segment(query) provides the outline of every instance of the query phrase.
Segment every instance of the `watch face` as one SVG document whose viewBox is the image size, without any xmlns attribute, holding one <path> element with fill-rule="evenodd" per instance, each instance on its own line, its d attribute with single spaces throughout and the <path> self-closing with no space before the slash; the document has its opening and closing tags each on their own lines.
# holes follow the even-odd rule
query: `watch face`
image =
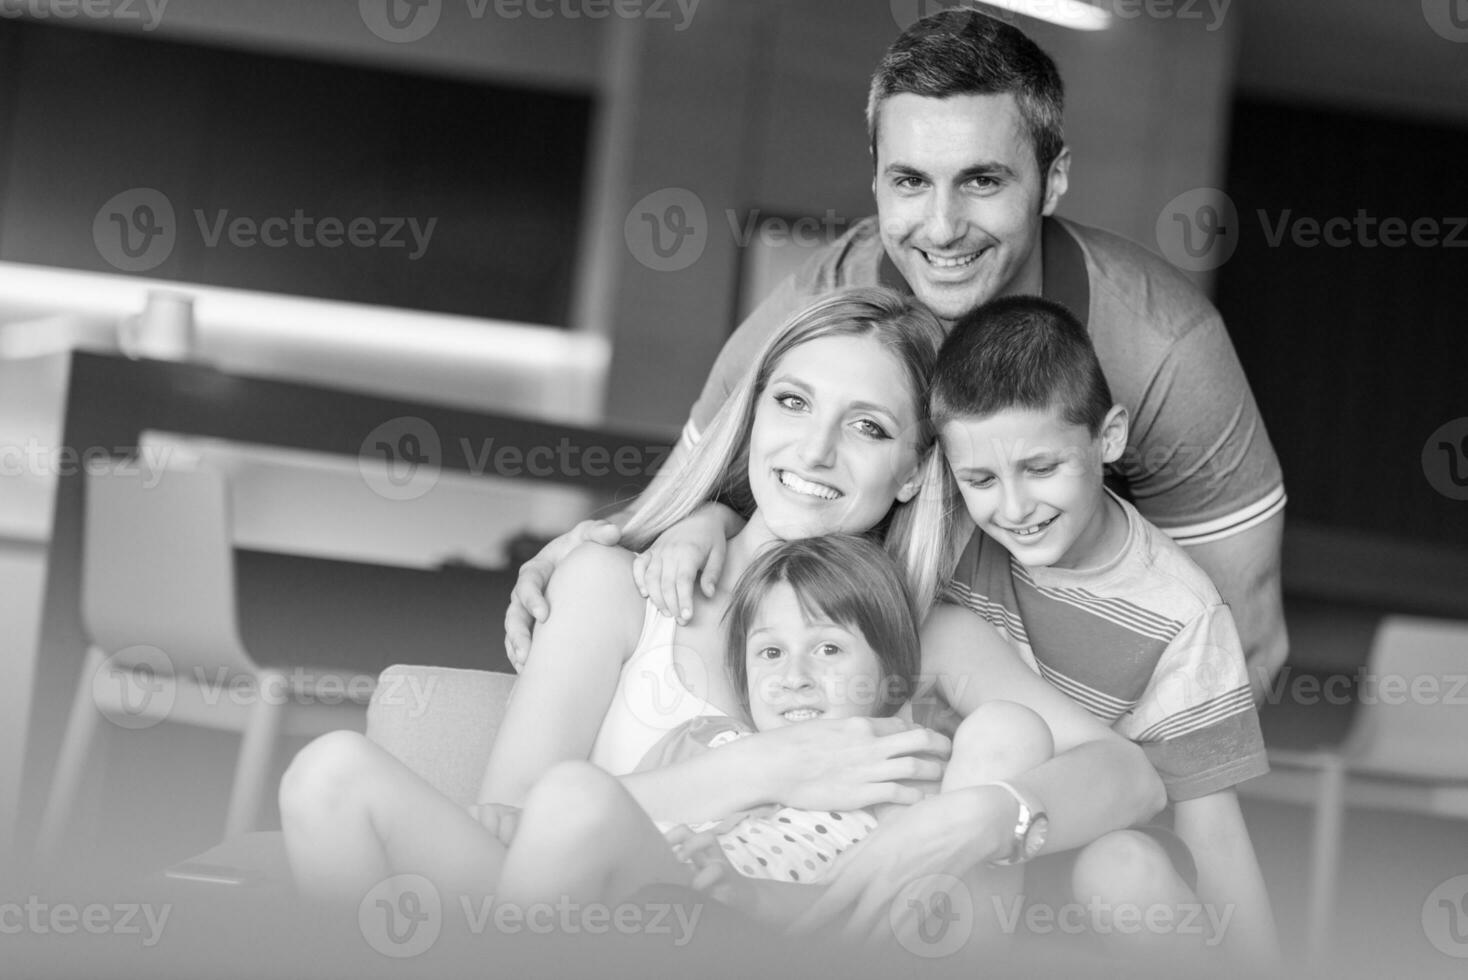
<svg viewBox="0 0 1468 980">
<path fill-rule="evenodd" d="M 1028 860 L 1036 855 L 1044 845 L 1048 832 L 1048 816 L 1043 812 L 1035 814 L 1025 835 L 1023 860 Z"/>
</svg>

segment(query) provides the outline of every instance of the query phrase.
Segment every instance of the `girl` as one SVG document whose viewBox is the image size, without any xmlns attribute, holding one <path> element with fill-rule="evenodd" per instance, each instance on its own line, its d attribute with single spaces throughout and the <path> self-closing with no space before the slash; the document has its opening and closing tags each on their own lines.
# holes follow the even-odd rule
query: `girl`
<svg viewBox="0 0 1468 980">
<path fill-rule="evenodd" d="M 639 768 L 662 768 L 758 732 L 821 719 L 892 715 L 905 703 L 919 667 L 919 637 L 911 601 L 894 561 L 866 537 L 834 535 L 773 545 L 751 564 L 734 589 L 727 616 L 727 669 L 741 695 L 742 718 L 703 716 L 684 723 L 655 746 Z M 644 886 L 661 883 L 692 885 L 775 925 L 788 925 L 808 903 L 840 854 L 875 828 L 878 815 L 867 809 L 836 811 L 773 806 L 664 835 L 615 778 L 586 763 L 564 763 L 552 769 L 529 794 L 518 837 L 507 853 L 498 900 L 525 905 L 563 899 L 584 903 L 622 900 Z M 1048 727 L 1037 714 L 1015 703 L 989 702 L 961 725 L 942 786 L 947 790 L 1012 777 L 1049 759 L 1053 748 Z"/>
</svg>

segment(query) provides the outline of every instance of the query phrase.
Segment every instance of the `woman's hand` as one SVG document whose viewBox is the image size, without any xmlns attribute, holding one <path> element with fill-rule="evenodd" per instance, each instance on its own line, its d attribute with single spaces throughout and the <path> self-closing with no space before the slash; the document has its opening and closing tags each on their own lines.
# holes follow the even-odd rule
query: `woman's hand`
<svg viewBox="0 0 1468 980">
<path fill-rule="evenodd" d="M 551 613 L 545 595 L 550 578 L 556 568 L 581 542 L 590 541 L 609 546 L 615 545 L 620 538 L 620 527 L 607 521 L 586 520 L 546 544 L 536 556 L 521 566 L 504 619 L 506 652 L 509 662 L 517 672 L 522 669 L 529 655 L 532 631 L 536 623 L 545 621 Z"/>
<path fill-rule="evenodd" d="M 887 803 L 914 804 L 937 791 L 953 744 L 946 736 L 898 718 L 855 718 L 825 721 L 817 720 L 760 733 L 734 744 L 767 754 L 757 765 L 771 781 L 768 801 L 805 809 L 847 810 Z"/>
<path fill-rule="evenodd" d="M 988 786 L 938 794 L 884 819 L 870 835 L 839 858 L 826 882 L 827 890 L 791 928 L 798 932 L 811 931 L 839 918 L 846 938 L 866 939 L 892 929 L 899 940 L 918 942 L 926 929 L 925 915 L 940 908 L 936 893 L 968 887 L 960 880 L 981 862 L 1008 854 L 1017 809 L 1008 793 Z M 968 907 L 982 914 L 984 896 L 972 895 Z"/>
<path fill-rule="evenodd" d="M 691 619 L 695 577 L 705 597 L 713 596 L 723 569 L 730 530 L 738 517 L 729 507 L 709 502 L 662 534 L 633 563 L 633 573 L 639 592 L 649 599 L 665 615 L 676 618 L 681 626 Z"/>
</svg>

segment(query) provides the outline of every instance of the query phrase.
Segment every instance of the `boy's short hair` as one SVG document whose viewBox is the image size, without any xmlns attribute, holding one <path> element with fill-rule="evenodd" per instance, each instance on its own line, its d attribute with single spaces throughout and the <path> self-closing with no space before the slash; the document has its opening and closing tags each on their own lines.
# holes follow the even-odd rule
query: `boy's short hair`
<svg viewBox="0 0 1468 980">
<path fill-rule="evenodd" d="M 1092 343 L 1084 327 L 1064 306 L 1035 296 L 1011 296 L 992 301 L 961 317 L 941 348 L 932 391 L 932 420 L 939 427 L 957 419 L 985 417 L 1016 408 L 1042 411 L 1057 407 L 1068 424 L 1085 426 L 1093 437 L 1097 435 L 1114 403 Z"/>
</svg>

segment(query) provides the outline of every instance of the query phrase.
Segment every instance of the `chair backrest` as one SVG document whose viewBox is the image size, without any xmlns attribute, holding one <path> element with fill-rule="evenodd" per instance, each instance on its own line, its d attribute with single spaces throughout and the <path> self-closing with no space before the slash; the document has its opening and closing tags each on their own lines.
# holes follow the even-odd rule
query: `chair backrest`
<svg viewBox="0 0 1468 980">
<path fill-rule="evenodd" d="M 511 674 L 444 667 L 393 665 L 381 673 L 367 712 L 367 736 L 449 797 L 464 805 L 475 801 L 493 743 L 516 677 Z"/>
<path fill-rule="evenodd" d="M 256 670 L 239 637 L 227 488 L 223 475 L 205 461 L 189 468 L 150 472 L 146 467 L 115 467 L 88 475 L 86 482 L 82 583 L 82 618 L 92 642 L 125 663 L 129 648 L 156 647 L 166 655 L 176 672 L 200 671 L 212 682 L 221 666 L 231 673 Z"/>
<path fill-rule="evenodd" d="M 1358 688 L 1358 711 L 1344 748 L 1353 769 L 1414 778 L 1449 781 L 1468 780 L 1468 622 L 1397 616 L 1384 617 L 1375 635 L 1367 669 Z"/>
</svg>

